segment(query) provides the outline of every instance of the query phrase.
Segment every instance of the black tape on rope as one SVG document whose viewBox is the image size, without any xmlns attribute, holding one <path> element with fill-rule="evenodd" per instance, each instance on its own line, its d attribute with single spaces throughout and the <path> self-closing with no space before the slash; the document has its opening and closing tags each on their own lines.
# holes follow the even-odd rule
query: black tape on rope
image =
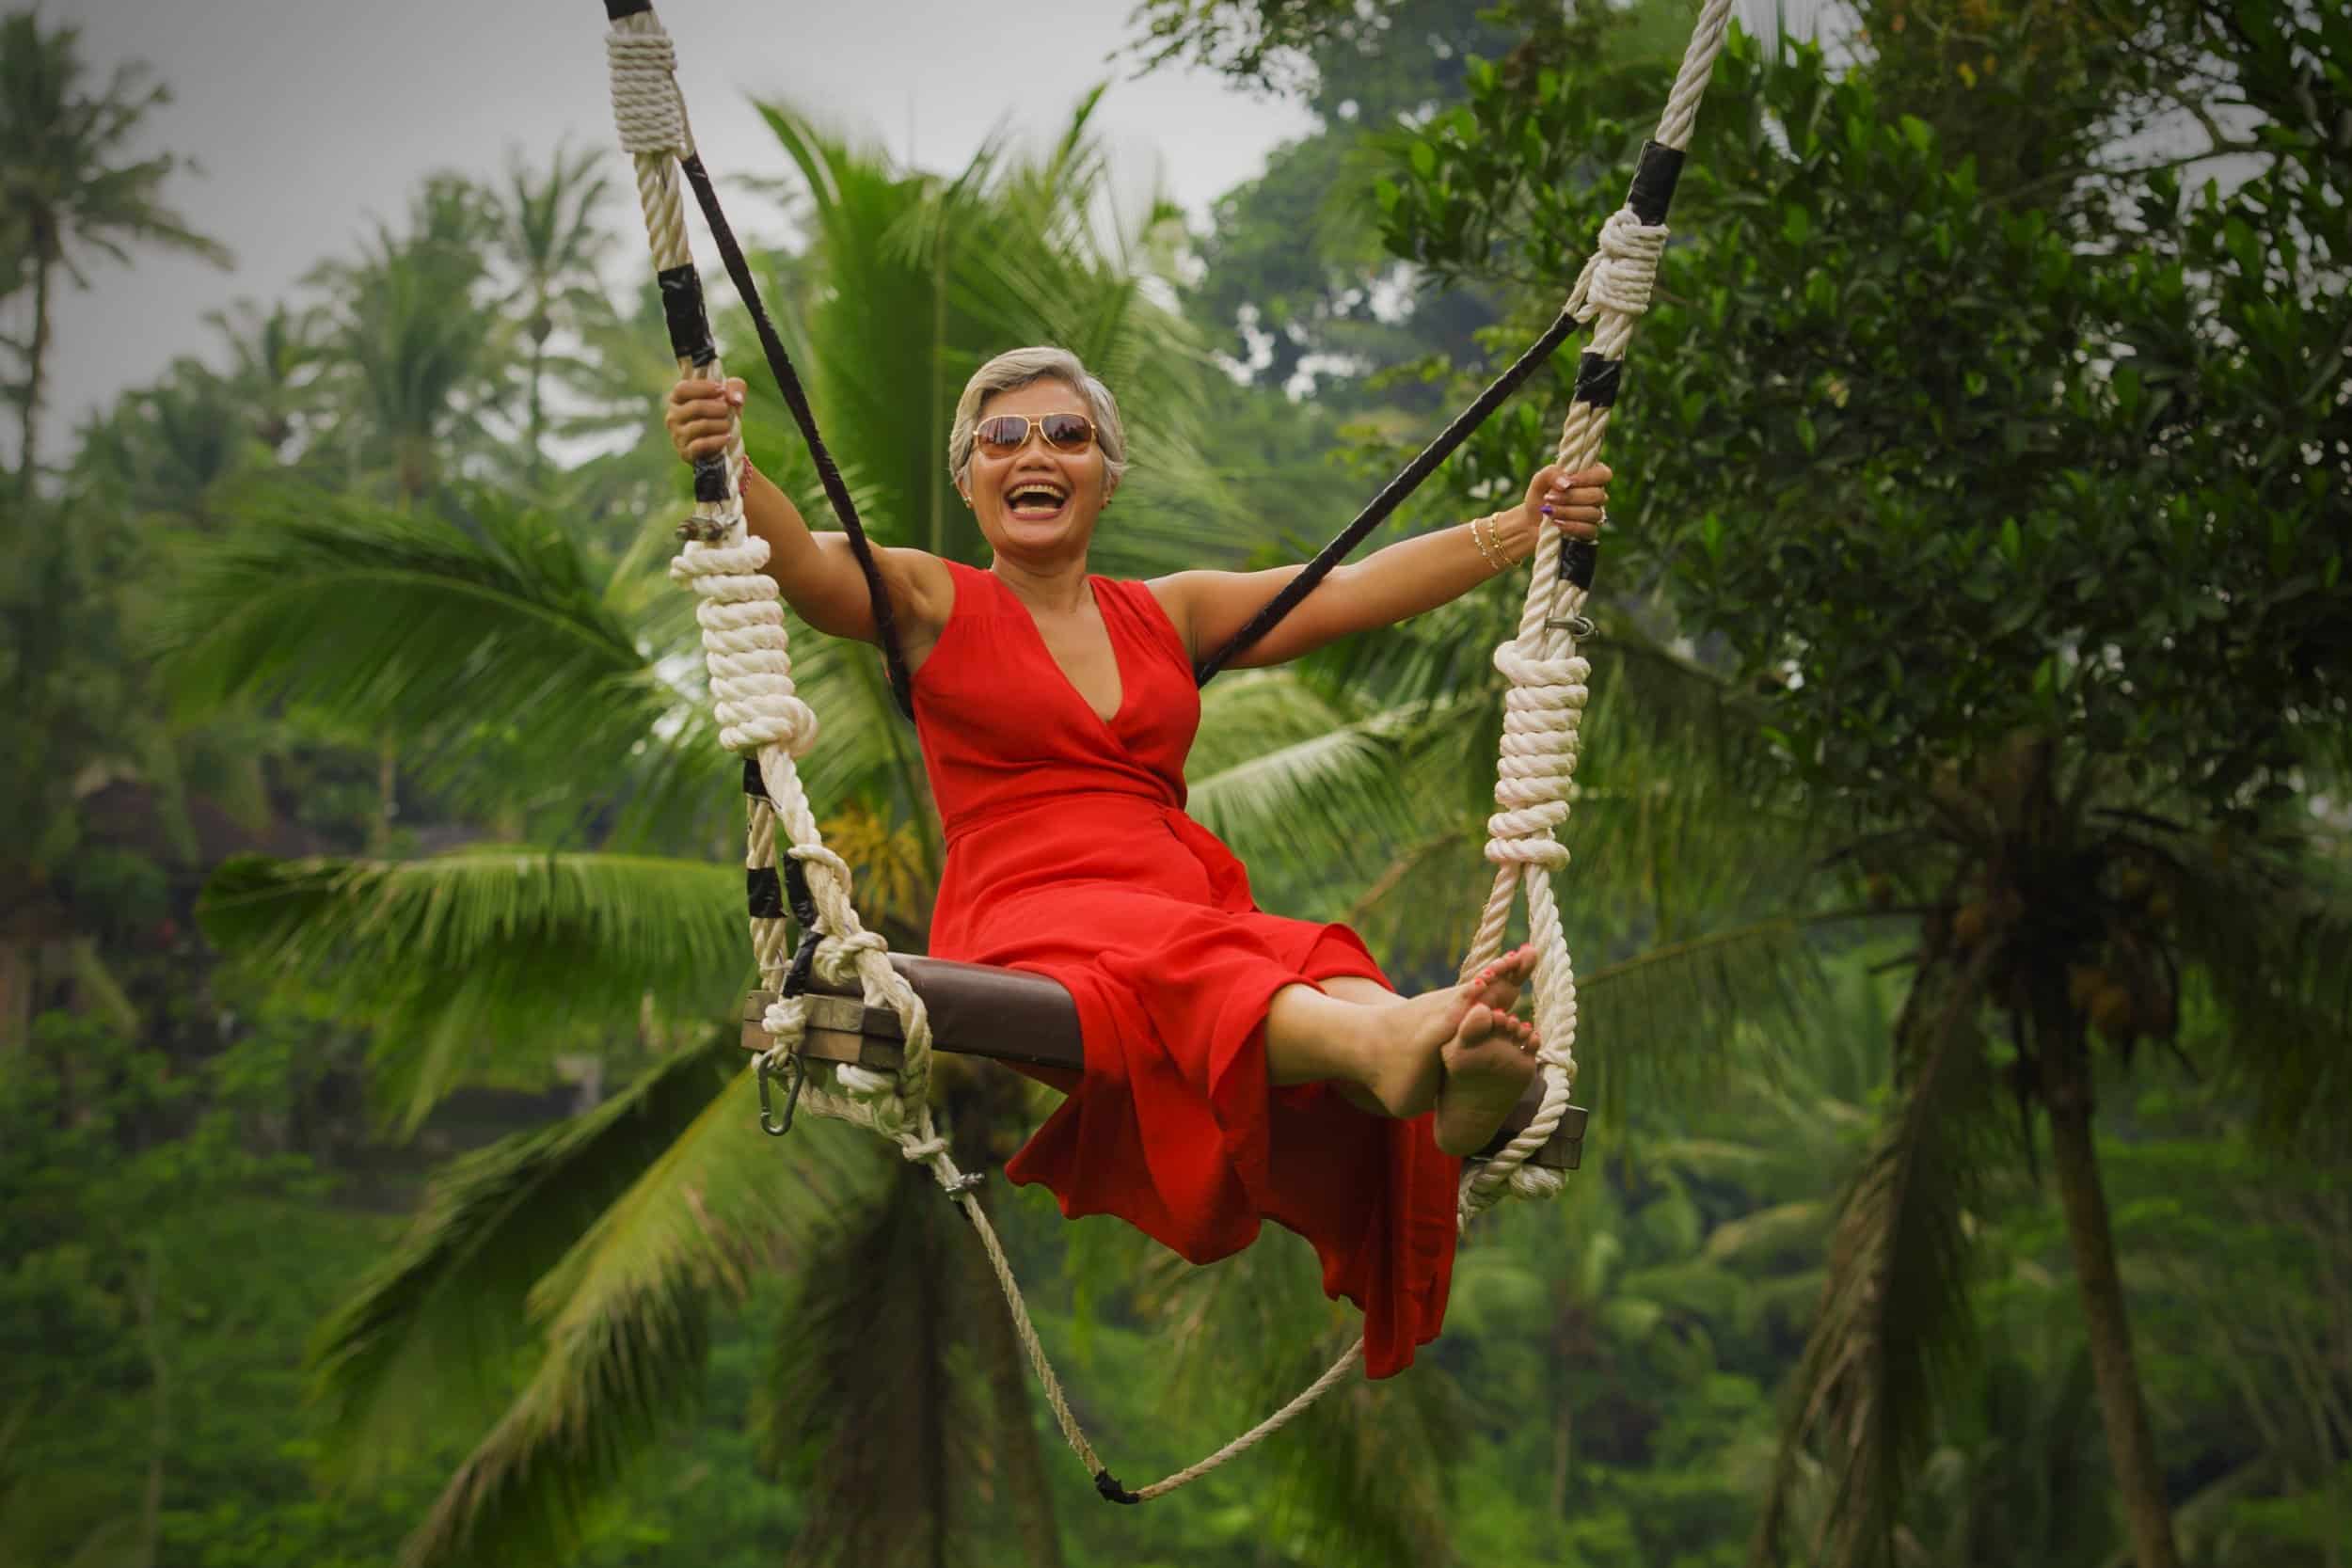
<svg viewBox="0 0 2352 1568">
<path fill-rule="evenodd" d="M 1616 400 L 1622 379 L 1623 360 L 1607 357 L 1588 351 L 1581 356 L 1573 401 L 1598 408 L 1611 407 Z"/>
<path fill-rule="evenodd" d="M 1142 1501 L 1139 1496 L 1125 1489 L 1105 1467 L 1097 1471 L 1093 1479 L 1098 1492 L 1105 1500 L 1117 1503 L 1133 1505 Z"/>
<path fill-rule="evenodd" d="M 784 893 L 778 871 L 771 867 L 746 868 L 747 911 L 752 918 L 781 919 L 787 912 Z"/>
<path fill-rule="evenodd" d="M 1628 198 L 1628 205 L 1642 223 L 1652 227 L 1664 223 L 1685 159 L 1683 151 L 1650 139 L 1645 143 Z"/>
<path fill-rule="evenodd" d="M 818 925 L 818 908 L 808 880 L 804 864 L 797 859 L 787 859 L 783 871 L 787 903 L 794 920 L 804 928 L 812 930 Z"/>
<path fill-rule="evenodd" d="M 603 0 L 609 20 L 617 22 L 628 16 L 650 11 L 652 8 L 650 0 Z"/>
<path fill-rule="evenodd" d="M 690 262 L 656 273 L 674 356 L 700 367 L 708 366 L 718 356 L 709 323 L 698 270 Z"/>
<path fill-rule="evenodd" d="M 1598 555 L 1597 545 L 1593 542 L 1564 536 L 1562 540 L 1560 576 L 1579 590 L 1589 591 L 1596 576 Z"/>
<path fill-rule="evenodd" d="M 727 494 L 727 470 L 724 453 L 711 453 L 694 459 L 692 465 L 693 487 L 696 502 L 703 504 L 713 504 L 724 501 Z"/>
<path fill-rule="evenodd" d="M 769 798 L 756 756 L 745 756 L 743 760 L 742 772 L 743 782 L 742 792 L 748 798 L 765 800 Z"/>
</svg>

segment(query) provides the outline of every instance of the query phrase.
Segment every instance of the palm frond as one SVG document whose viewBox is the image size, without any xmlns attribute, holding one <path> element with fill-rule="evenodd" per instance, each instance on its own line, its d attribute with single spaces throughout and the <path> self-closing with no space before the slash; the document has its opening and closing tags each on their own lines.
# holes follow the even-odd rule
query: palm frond
<svg viewBox="0 0 2352 1568">
<path fill-rule="evenodd" d="M 1823 1568 L 1890 1568 L 1906 1480 L 1927 1457 L 1932 1443 L 1934 1395 L 1969 1351 L 1973 1322 L 1966 1296 L 1970 1245 L 1965 1222 L 1984 1142 L 1997 1134 L 1999 1099 L 1973 1012 L 1982 974 L 1923 978 L 1902 1046 L 1910 1069 L 1873 1145 L 1839 1200 L 1830 1240 L 1829 1273 L 1788 1397 L 1779 1459 L 1752 1544 L 1752 1562 L 1779 1562 L 1808 1463 L 1819 1457 L 1824 1490 L 1818 1523 L 1798 1559 Z"/>
<path fill-rule="evenodd" d="M 1689 1097 L 1720 1077 L 1734 1043 L 1751 1044 L 1807 1027 L 1805 1001 L 1817 985 L 1816 961 L 1802 921 L 1792 916 L 1775 916 L 1668 943 L 1596 970 L 1579 980 L 1579 1056 L 1588 1069 L 1579 1084 L 1596 1080 L 1602 1113 L 1614 1115 L 1629 1101 Z"/>
<path fill-rule="evenodd" d="M 1726 1261 L 1741 1257 L 1808 1251 L 1818 1244 L 1830 1215 L 1828 1205 L 1817 1200 L 1784 1203 L 1760 1209 L 1719 1226 L 1707 1238 L 1704 1254 L 1712 1260 Z"/>
<path fill-rule="evenodd" d="M 1374 871 L 1381 847 L 1410 832 L 1418 813 L 1402 788 L 1401 742 L 1411 716 L 1394 712 L 1359 713 L 1312 689 L 1292 670 L 1247 671 L 1212 685 L 1204 693 L 1201 735 L 1188 768 L 1188 808 L 1203 824 L 1229 841 L 1252 866 L 1283 867 L 1310 887 Z"/>
<path fill-rule="evenodd" d="M 2230 1022 L 2222 1073 L 2249 1091 L 2268 1129 L 2283 1134 L 2307 1123 L 2315 1109 L 2344 1102 L 2352 1064 L 2352 903 L 2290 853 L 2218 844 L 2168 853 L 2168 874 L 2183 958 L 2201 972 Z"/>
<path fill-rule="evenodd" d="M 750 970 L 741 912 L 740 870 L 650 857 L 479 847 L 418 861 L 231 859 L 213 875 L 197 910 L 209 939 L 266 974 L 320 988 L 341 1010 L 374 1024 L 375 1050 L 396 1123 L 408 1131 L 469 1069 L 545 1062 L 556 1050 L 611 1039 L 649 1013 L 656 1022 L 705 1021 L 726 1016 Z"/>
<path fill-rule="evenodd" d="M 423 511 L 403 513 L 279 483 L 261 485 L 239 503 L 240 525 L 224 535 L 188 540 L 157 626 L 168 684 L 182 701 L 205 708 L 240 701 L 293 703 L 340 734 L 399 741 L 407 765 L 457 783 L 487 736 L 506 757 L 506 772 L 493 783 L 507 800 L 516 795 L 512 773 L 562 782 L 615 775 L 679 699 L 659 680 L 636 630 L 615 614 L 580 548 L 550 520 L 485 494 L 462 524 Z"/>
<path fill-rule="evenodd" d="M 577 1546 L 596 1505 L 697 1398 L 707 1355 L 710 1317 L 723 1301 L 740 1294 L 752 1268 L 811 1266 L 810 1246 L 840 1212 L 881 1200 L 882 1180 L 900 1166 L 871 1135 L 837 1123 L 806 1120 L 787 1143 L 769 1138 L 757 1127 L 747 1067 L 691 1122 L 531 1291 L 530 1309 L 545 1325 L 547 1353 L 509 1409 L 455 1473 L 403 1552 L 408 1568 L 454 1568 L 562 1560 Z"/>
<path fill-rule="evenodd" d="M 435 1437 L 481 1430 L 510 1395 L 520 1354 L 532 1338 L 524 1307 L 532 1287 L 729 1083 L 741 1064 L 741 1050 L 730 1034 L 672 1056 L 595 1111 L 551 1127 L 525 1132 L 461 1158 L 437 1175 L 407 1238 L 320 1327 L 309 1354 L 314 1402 L 323 1407 L 328 1459 L 336 1475 L 365 1481 Z"/>
<path fill-rule="evenodd" d="M 1344 1380 L 1248 1459 L 1268 1473 L 1250 1485 L 1251 1496 L 1274 1497 L 1270 1522 L 1309 1541 L 1311 1560 L 1422 1566 L 1454 1560 L 1445 1526 L 1449 1491 L 1446 1456 L 1457 1450 L 1469 1429 L 1468 1406 L 1455 1381 L 1425 1357 L 1409 1374 L 1375 1384 L 1358 1375 Z M 1312 1250 L 1292 1234 L 1269 1227 L 1251 1247 L 1209 1268 L 1192 1268 L 1160 1251 L 1145 1260 L 1137 1304 L 1171 1345 L 1169 1417 L 1189 1417 L 1192 1430 L 1240 1430 L 1283 1403 L 1327 1369 L 1362 1329 L 1354 1308 L 1325 1299 Z"/>
<path fill-rule="evenodd" d="M 1448 1517 L 1453 1496 L 1451 1462 L 1472 1430 L 1469 1402 L 1455 1380 L 1436 1365 L 1418 1365 L 1408 1375 L 1375 1384 L 1359 1377 L 1343 1383 L 1282 1433 L 1282 1448 L 1267 1457 L 1277 1500 L 1271 1522 L 1306 1543 L 1308 1560 L 1365 1564 L 1370 1568 L 1433 1568 L 1456 1561 Z M 1343 1334 L 1296 1347 L 1289 1360 L 1255 1385 L 1263 1402 L 1286 1398 L 1329 1365 L 1348 1340 Z"/>
<path fill-rule="evenodd" d="M 1013 1431 L 993 1418 L 990 1371 L 1009 1371 L 1017 1389 L 1027 1373 L 1001 1323 L 1006 1307 L 962 1220 L 925 1171 L 897 1161 L 897 1169 L 874 1203 L 842 1216 L 799 1271 L 794 1297 L 779 1323 L 774 1370 L 755 1416 L 766 1462 L 798 1484 L 812 1509 L 792 1553 L 795 1561 L 874 1568 L 917 1568 L 986 1561 L 991 1532 L 980 1528 L 1007 1493 L 1035 1484 L 1036 1436 L 1024 1403 Z M 1007 1465 L 1009 1451 L 1025 1446 L 1028 1465 Z"/>
</svg>

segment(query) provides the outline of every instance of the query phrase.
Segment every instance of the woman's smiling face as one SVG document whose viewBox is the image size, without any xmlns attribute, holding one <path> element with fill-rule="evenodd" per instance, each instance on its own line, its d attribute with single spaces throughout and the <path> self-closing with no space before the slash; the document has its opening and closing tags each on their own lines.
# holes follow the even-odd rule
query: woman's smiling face
<svg viewBox="0 0 2352 1568">
<path fill-rule="evenodd" d="M 990 396 L 978 410 L 981 421 L 1000 416 L 1025 416 L 1033 422 L 1024 445 L 1009 454 L 995 455 L 976 440 L 961 484 L 986 538 L 998 553 L 1033 561 L 1085 550 L 1106 494 L 1106 469 L 1099 442 L 1090 440 L 1081 451 L 1066 451 L 1048 443 L 1035 422 L 1053 413 L 1088 416 L 1088 402 L 1076 388 L 1058 379 L 1045 379 Z"/>
</svg>

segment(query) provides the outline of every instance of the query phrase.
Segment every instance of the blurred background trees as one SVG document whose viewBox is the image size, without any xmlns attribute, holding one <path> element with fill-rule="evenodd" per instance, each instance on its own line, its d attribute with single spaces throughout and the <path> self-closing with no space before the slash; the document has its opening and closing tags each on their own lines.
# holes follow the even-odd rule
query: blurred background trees
<svg viewBox="0 0 2352 1568">
<path fill-rule="evenodd" d="M 762 1138 L 727 1023 L 742 983 L 733 776 L 708 736 L 687 604 L 663 577 L 681 479 L 650 411 L 673 374 L 614 161 L 574 147 L 421 180 L 407 212 L 64 439 L 40 422 L 49 298 L 91 258 L 217 248 L 187 223 L 184 170 L 135 152 L 164 85 L 83 57 L 72 29 L 21 11 L 0 23 L 0 281 L 20 452 L 5 523 L 8 840 L 0 876 L 0 1562 L 1155 1562 L 2338 1566 L 2352 1530 L 2352 1152 L 2342 1139 L 2352 917 L 2345 879 L 2347 164 L 2343 10 L 2251 0 L 1858 0 L 1756 21 L 1718 69 L 1607 456 L 1620 475 L 1565 897 L 1584 987 L 1581 1087 L 1602 1115 L 1567 1197 L 1498 1221 L 1465 1248 L 1447 1338 L 1403 1381 L 1350 1389 L 1263 1451 L 1146 1512 L 1102 1511 L 1059 1456 L 972 1251 L 921 1180 L 836 1128 Z M 1122 395 L 1137 455 L 1103 561 L 1122 575 L 1300 554 L 1550 314 L 1625 182 L 1688 33 L 1686 6 L 1146 0 L 1132 62 L 1190 61 L 1306 103 L 1317 123 L 1196 227 L 1122 189 L 1079 105 L 1044 147 L 991 144 L 955 172 L 914 170 L 790 105 L 767 105 L 789 223 L 754 259 L 870 526 L 885 538 L 982 560 L 937 457 L 963 376 L 1008 343 L 1066 341 Z M 1267 906 L 1359 923 L 1402 979 L 1445 975 L 1475 908 L 1511 583 L 1402 628 L 1209 687 L 1193 809 L 1242 849 Z M 1037 1307 L 1121 1473 L 1184 1463 L 1298 1381 L 1350 1332 L 1286 1237 L 1204 1272 L 1025 1193 L 992 1193 Z M 799 638 L 795 667 L 827 727 L 807 771 L 878 927 L 919 948 L 941 851 L 918 762 L 868 654 Z M 1473 439 L 1393 528 L 1484 511 L 1551 451 L 1566 366 Z M 959 1065 L 940 1079 L 967 1161 L 1001 1161 L 1041 1108 L 1010 1076 Z M 773 391 L 754 372 L 750 445 L 778 483 L 814 497 Z"/>
</svg>

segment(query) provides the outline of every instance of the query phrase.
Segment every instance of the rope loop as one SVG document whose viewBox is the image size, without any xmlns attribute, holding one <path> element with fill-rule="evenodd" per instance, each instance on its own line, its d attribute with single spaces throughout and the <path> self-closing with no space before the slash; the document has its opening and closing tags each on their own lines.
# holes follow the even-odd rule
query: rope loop
<svg viewBox="0 0 2352 1568">
<path fill-rule="evenodd" d="M 788 858 L 808 864 L 818 865 L 846 880 L 851 877 L 850 867 L 840 855 L 822 844 L 793 844 L 787 851 Z"/>
</svg>

